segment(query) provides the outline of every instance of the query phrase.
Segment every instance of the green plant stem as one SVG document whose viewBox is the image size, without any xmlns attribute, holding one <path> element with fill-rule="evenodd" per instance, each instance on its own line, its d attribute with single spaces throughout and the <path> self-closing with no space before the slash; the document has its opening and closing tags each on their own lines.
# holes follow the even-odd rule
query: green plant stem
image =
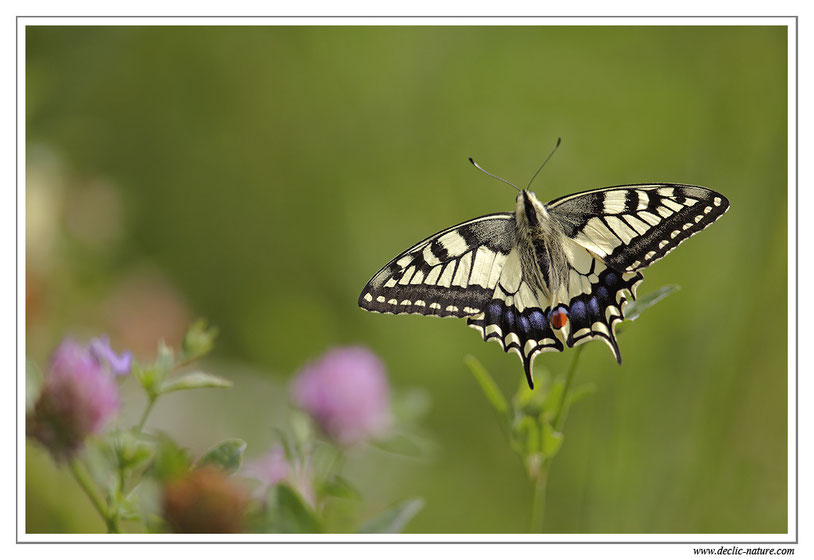
<svg viewBox="0 0 814 560">
<path fill-rule="evenodd" d="M 542 532 L 543 528 L 544 517 L 546 496 L 546 490 L 549 467 L 547 460 L 544 460 L 540 466 L 540 469 L 534 483 L 534 488 L 530 524 L 530 532 L 535 533 Z"/>
<path fill-rule="evenodd" d="M 547 480 L 551 463 L 550 459 L 543 459 L 536 474 L 532 480 L 534 487 L 530 525 L 531 532 L 542 532 L 543 528 L 546 496 Z M 579 346 L 575 350 L 574 356 L 567 372 L 565 382 L 552 427 L 558 432 L 561 432 L 565 421 L 567 397 L 571 387 L 583 346 Z"/>
<path fill-rule="evenodd" d="M 148 398 L 148 403 L 141 417 L 141 418 L 136 426 L 136 430 L 140 432 L 143 431 L 144 424 L 146 423 L 147 418 L 153 407 L 157 398 L 158 397 L 152 396 Z"/>
<path fill-rule="evenodd" d="M 566 401 L 576 369 L 578 361 L 584 347 L 583 345 L 576 347 L 574 357 L 567 373 L 565 383 L 556 415 L 553 424 L 554 429 L 558 432 L 561 432 L 565 421 L 566 413 Z"/>
<path fill-rule="evenodd" d="M 346 460 L 345 448 L 338 447 L 336 450 L 336 454 L 333 466 L 332 467 L 332 471 L 335 476 L 340 476 L 345 464 Z"/>
<path fill-rule="evenodd" d="M 80 467 L 76 460 L 71 460 L 68 464 L 71 472 L 77 482 L 89 498 L 94 507 L 103 519 L 109 533 L 120 533 L 117 516 L 111 514 L 101 499 L 88 476 Z"/>
<path fill-rule="evenodd" d="M 125 496 L 125 492 L 126 476 L 125 470 L 121 463 L 117 461 L 118 488 L 118 492 L 121 496 Z"/>
</svg>

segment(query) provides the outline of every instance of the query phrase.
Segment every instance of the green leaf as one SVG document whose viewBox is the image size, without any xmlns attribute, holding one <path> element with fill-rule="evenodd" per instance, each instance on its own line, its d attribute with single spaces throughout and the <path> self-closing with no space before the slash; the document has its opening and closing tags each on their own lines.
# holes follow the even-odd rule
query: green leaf
<svg viewBox="0 0 814 560">
<path fill-rule="evenodd" d="M 427 393 L 420 389 L 410 389 L 400 391 L 393 396 L 391 408 L 393 415 L 401 426 L 414 424 L 424 416 L 429 411 L 431 404 L 431 400 Z"/>
<path fill-rule="evenodd" d="M 424 500 L 420 498 L 411 498 L 398 503 L 393 506 L 374 518 L 364 523 L 357 533 L 399 533 L 406 525 L 424 506 Z"/>
<path fill-rule="evenodd" d="M 591 393 L 595 392 L 596 388 L 596 385 L 592 383 L 587 383 L 577 387 L 572 390 L 566 398 L 565 406 L 567 410 L 572 405 Z"/>
<path fill-rule="evenodd" d="M 166 345 L 162 339 L 158 345 L 158 351 L 155 364 L 157 368 L 166 374 L 174 368 L 175 363 L 174 352 L 172 348 Z"/>
<path fill-rule="evenodd" d="M 117 462 L 120 468 L 124 470 L 134 470 L 145 465 L 155 455 L 155 444 L 142 438 L 138 434 L 131 431 L 122 431 L 111 434 L 113 448 L 115 452 Z"/>
<path fill-rule="evenodd" d="M 300 410 L 293 410 L 289 417 L 289 422 L 292 444 L 298 448 L 306 448 L 314 438 L 314 431 L 311 419 L 306 413 Z M 290 457 L 294 449 L 287 448 L 287 452 Z M 288 436 L 284 439 L 288 440 Z"/>
<path fill-rule="evenodd" d="M 565 380 L 561 377 L 552 383 L 552 385 L 545 397 L 543 405 L 543 415 L 546 420 L 552 420 L 559 409 L 565 387 Z"/>
<path fill-rule="evenodd" d="M 233 383 L 220 377 L 202 372 L 193 372 L 171 380 L 167 381 L 161 385 L 159 393 L 162 394 L 174 391 L 203 388 L 230 388 Z"/>
<path fill-rule="evenodd" d="M 158 437 L 158 442 L 155 459 L 149 473 L 159 480 L 165 480 L 181 476 L 189 470 L 191 463 L 188 453 L 172 441 L 169 437 L 163 435 Z"/>
<path fill-rule="evenodd" d="M 156 396 L 162 392 L 162 384 L 168 374 L 174 367 L 175 363 L 173 350 L 165 344 L 163 340 L 159 341 L 157 357 L 154 362 L 143 367 L 136 363 L 133 364 L 133 373 L 141 385 L 145 390 L 150 400 L 154 400 Z"/>
<path fill-rule="evenodd" d="M 529 387 L 525 377 L 521 377 L 517 390 L 511 401 L 516 411 L 520 411 L 524 414 L 528 415 L 537 416 L 544 408 L 545 398 L 550 381 L 550 372 L 542 366 L 537 366 L 535 369 L 537 375 L 535 375 L 536 381 L 534 390 Z"/>
<path fill-rule="evenodd" d="M 220 468 L 229 474 L 236 472 L 240 467 L 243 455 L 247 445 L 245 441 L 236 438 L 224 441 L 205 453 L 196 463 L 196 467 L 201 467 L 207 465 L 213 465 Z"/>
<path fill-rule="evenodd" d="M 134 495 L 126 499 L 117 500 L 117 507 L 118 513 L 121 519 L 127 521 L 138 521 L 142 518 L 143 512 L 138 495 Z"/>
<path fill-rule="evenodd" d="M 26 409 L 29 410 L 33 408 L 39 395 L 43 380 L 42 372 L 33 360 L 26 359 Z"/>
<path fill-rule="evenodd" d="M 554 430 L 554 429 L 549 422 L 544 422 L 542 425 L 541 449 L 544 456 L 549 459 L 555 456 L 562 444 L 563 440 L 563 434 Z"/>
<path fill-rule="evenodd" d="M 637 319 L 643 311 L 657 303 L 672 293 L 680 290 L 680 286 L 673 284 L 664 286 L 655 291 L 639 297 L 628 305 L 625 310 L 625 321 L 633 321 Z"/>
<path fill-rule="evenodd" d="M 207 327 L 206 320 L 199 320 L 190 326 L 186 333 L 182 346 L 182 352 L 184 361 L 190 361 L 198 358 L 210 352 L 214 345 L 214 340 L 218 333 L 217 327 Z"/>
<path fill-rule="evenodd" d="M 298 445 L 294 442 L 292 440 L 286 432 L 279 428 L 273 426 L 272 430 L 276 435 L 280 445 L 282 446 L 286 460 L 290 463 L 293 461 L 303 458 L 298 453 Z"/>
<path fill-rule="evenodd" d="M 523 455 L 529 455 L 540 451 L 540 429 L 536 418 L 529 416 L 522 416 L 515 421 L 513 428 L 513 438 L 518 447 L 514 449 Z"/>
<path fill-rule="evenodd" d="M 312 509 L 302 499 L 299 494 L 286 484 L 280 483 L 272 491 L 274 495 L 273 508 L 271 512 L 271 527 L 274 531 L 284 533 L 319 533 L 323 532 L 322 524 Z"/>
<path fill-rule="evenodd" d="M 142 367 L 137 364 L 133 364 L 133 373 L 136 378 L 147 394 L 150 399 L 152 399 L 159 394 L 161 382 L 163 381 L 165 373 L 158 367 L 154 364 Z"/>
<path fill-rule="evenodd" d="M 319 489 L 319 494 L 323 496 L 327 496 L 344 499 L 361 500 L 361 493 L 346 479 L 339 475 L 335 475 L 322 483 Z"/>
<path fill-rule="evenodd" d="M 391 453 L 412 457 L 419 457 L 424 455 L 423 449 L 417 442 L 408 436 L 403 434 L 397 434 L 385 440 L 376 440 L 372 442 L 373 446 L 381 450 Z"/>
<path fill-rule="evenodd" d="M 487 399 L 500 416 L 508 417 L 509 407 L 505 398 L 494 380 L 485 368 L 477 359 L 472 356 L 465 356 L 465 362 L 474 375 Z"/>
</svg>

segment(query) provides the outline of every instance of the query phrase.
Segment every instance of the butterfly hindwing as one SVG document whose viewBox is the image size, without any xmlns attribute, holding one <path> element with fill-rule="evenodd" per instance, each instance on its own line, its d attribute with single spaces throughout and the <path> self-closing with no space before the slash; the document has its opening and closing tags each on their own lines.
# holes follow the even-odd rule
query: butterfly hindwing
<svg viewBox="0 0 814 560">
<path fill-rule="evenodd" d="M 374 275 L 362 291 L 358 304 L 364 309 L 375 312 L 401 314 L 406 313 L 441 316 L 467 317 L 479 314 L 490 300 L 505 260 L 515 243 L 515 219 L 512 213 L 498 213 L 477 218 L 446 229 L 418 243 L 397 256 Z"/>
<path fill-rule="evenodd" d="M 480 313 L 468 318 L 467 323 L 472 327 L 478 330 L 485 341 L 493 340 L 499 343 L 505 352 L 514 351 L 521 357 L 528 378 L 530 379 L 531 361 L 536 353 L 549 350 L 561 351 L 563 347 L 562 342 L 556 338 L 549 324 L 547 312 L 540 303 L 540 295 L 532 286 L 526 277 L 527 272 L 522 269 L 521 247 L 514 247 L 507 257 L 491 298 Z"/>
<path fill-rule="evenodd" d="M 468 318 L 467 323 L 480 332 L 485 341 L 493 340 L 499 343 L 505 352 L 514 351 L 520 356 L 529 384 L 533 386 L 531 370 L 534 357 L 539 353 L 549 351 L 562 351 L 565 345 L 571 347 L 597 338 L 608 345 L 620 364 L 621 357 L 615 334 L 615 325 L 624 319 L 624 307 L 629 298 L 635 299 L 635 291 L 643 276 L 637 272 L 618 272 L 606 266 L 602 261 L 574 242 L 567 242 L 568 283 L 552 295 L 553 304 L 540 305 L 545 299 L 530 286 L 519 266 L 519 248 L 514 249 L 507 259 L 493 298 L 481 314 Z M 557 321 L 551 315 L 560 313 L 567 317 L 559 329 L 555 328 Z M 510 292 L 512 283 L 517 287 Z"/>
<path fill-rule="evenodd" d="M 570 275 L 567 300 L 561 303 L 561 307 L 568 320 L 562 331 L 567 345 L 572 347 L 587 341 L 597 339 L 601 340 L 609 346 L 617 361 L 621 365 L 621 356 L 615 333 L 615 325 L 623 320 L 625 315 L 625 304 L 631 300 L 635 300 L 637 287 L 642 280 L 642 275 L 636 271 L 621 272 L 608 266 L 589 251 L 575 244 L 574 253 L 584 253 L 583 258 L 578 260 L 569 259 Z M 573 265 L 584 262 L 585 254 L 591 261 L 589 271 L 577 268 Z"/>
<path fill-rule="evenodd" d="M 663 257 L 685 240 L 708 226 L 726 212 L 730 204 L 723 195 L 703 187 L 681 184 L 664 183 L 658 184 L 625 185 L 594 190 L 563 197 L 547 203 L 546 208 L 552 218 L 560 225 L 567 236 L 599 256 L 608 265 L 620 271 L 632 271 L 644 268 Z"/>
</svg>

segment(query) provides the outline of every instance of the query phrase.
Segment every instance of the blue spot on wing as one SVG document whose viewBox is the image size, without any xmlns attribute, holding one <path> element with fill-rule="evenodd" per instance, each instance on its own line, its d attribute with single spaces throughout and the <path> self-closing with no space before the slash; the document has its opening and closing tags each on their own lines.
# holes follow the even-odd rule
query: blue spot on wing
<svg viewBox="0 0 814 560">
<path fill-rule="evenodd" d="M 532 328 L 536 331 L 542 331 L 546 329 L 547 325 L 547 321 L 545 316 L 540 309 L 531 309 L 527 314 L 527 316 Z"/>
<path fill-rule="evenodd" d="M 596 295 L 589 297 L 587 304 L 587 312 L 588 310 L 587 318 L 590 323 L 583 326 L 588 326 L 601 318 L 601 307 L 599 303 L 599 299 Z"/>
<path fill-rule="evenodd" d="M 570 314 L 570 318 L 573 324 L 584 324 L 587 320 L 588 316 L 588 312 L 587 307 L 584 301 L 580 299 L 572 300 Z"/>
<path fill-rule="evenodd" d="M 500 325 L 500 318 L 502 314 L 503 308 L 502 302 L 496 301 L 492 301 L 488 306 L 485 314 L 484 323 L 487 325 Z"/>
<path fill-rule="evenodd" d="M 528 340 L 531 335 L 531 322 L 527 315 L 522 314 L 517 317 L 517 330 L 521 340 Z"/>
<path fill-rule="evenodd" d="M 508 333 L 512 332 L 516 332 L 516 309 L 512 307 L 505 306 L 503 311 L 502 324 L 502 329 L 504 338 Z"/>
</svg>

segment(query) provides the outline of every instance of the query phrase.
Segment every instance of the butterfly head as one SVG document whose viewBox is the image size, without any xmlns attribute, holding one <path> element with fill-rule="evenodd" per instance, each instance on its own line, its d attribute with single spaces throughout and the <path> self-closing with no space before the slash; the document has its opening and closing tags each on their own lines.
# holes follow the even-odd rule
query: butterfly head
<svg viewBox="0 0 814 560">
<path fill-rule="evenodd" d="M 516 220 L 518 224 L 524 224 L 534 228 L 538 227 L 542 221 L 548 218 L 548 213 L 542 203 L 540 203 L 535 194 L 528 190 L 521 190 L 516 199 Z"/>
</svg>

